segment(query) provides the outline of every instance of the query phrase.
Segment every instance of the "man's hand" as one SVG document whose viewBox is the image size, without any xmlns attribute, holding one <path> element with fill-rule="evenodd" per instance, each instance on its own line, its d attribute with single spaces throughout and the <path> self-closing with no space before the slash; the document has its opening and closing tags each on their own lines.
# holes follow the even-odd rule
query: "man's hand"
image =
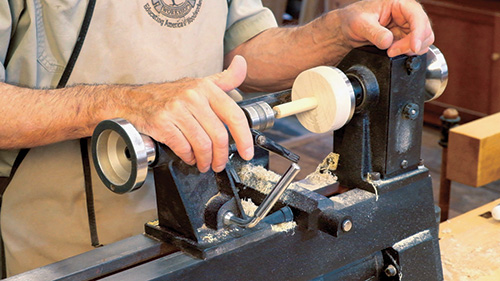
<svg viewBox="0 0 500 281">
<path fill-rule="evenodd" d="M 354 48 L 366 45 L 375 45 L 379 48 L 387 51 L 388 55 L 392 57 L 403 54 L 411 55 L 427 53 L 429 47 L 434 41 L 434 36 L 429 19 L 420 4 L 414 0 L 363 0 L 352 4 L 342 9 L 336 9 L 302 26 L 281 28 L 273 28 L 266 30 L 227 53 L 224 62 L 229 63 L 234 55 L 243 55 L 248 63 L 248 71 L 246 79 L 240 90 L 268 92 L 282 90 L 291 87 L 296 76 L 304 70 L 320 65 L 336 65 Z"/>
<path fill-rule="evenodd" d="M 434 34 L 432 30 L 430 22 L 421 5 L 414 0 L 364 0 L 350 5 L 337 11 L 342 23 L 342 32 L 352 47 L 357 47 L 371 43 L 381 49 L 386 49 L 389 56 L 393 57 L 402 54 L 413 55 L 417 54 L 420 55 L 426 53 L 429 47 L 434 41 Z"/>
<path fill-rule="evenodd" d="M 246 76 L 247 65 L 244 58 L 237 55 L 226 71 L 204 78 L 186 78 L 175 82 L 140 85 L 80 85 L 52 90 L 23 88 L 0 82 L 0 104 L 9 104 L 10 106 L 0 108 L 0 115 L 9 117 L 0 126 L 0 148 L 5 149 L 25 148 L 45 145 L 61 141 L 90 136 L 98 123 L 103 120 L 119 117 L 127 119 L 140 131 L 167 145 L 185 162 L 192 165 L 196 163 L 199 170 L 206 173 L 212 165 L 213 170 L 218 172 L 223 170 L 228 158 L 228 134 L 226 124 L 235 142 L 239 153 L 242 158 L 249 160 L 253 157 L 253 142 L 247 120 L 241 108 L 225 93 L 241 85 Z"/>
<path fill-rule="evenodd" d="M 137 103 L 135 108 L 126 113 L 126 117 L 142 132 L 167 145 L 186 163 L 192 165 L 197 164 L 198 169 L 202 172 L 209 171 L 210 165 L 215 172 L 223 171 L 228 158 L 228 134 L 224 124 L 228 127 L 236 143 L 240 156 L 249 161 L 253 156 L 253 143 L 247 120 L 243 112 L 239 107 L 226 93 L 240 85 L 246 77 L 246 61 L 240 56 L 236 56 L 226 71 L 204 78 L 193 79 L 187 78 L 171 83 L 142 85 L 132 90 L 127 96 L 134 98 L 128 103 Z"/>
</svg>

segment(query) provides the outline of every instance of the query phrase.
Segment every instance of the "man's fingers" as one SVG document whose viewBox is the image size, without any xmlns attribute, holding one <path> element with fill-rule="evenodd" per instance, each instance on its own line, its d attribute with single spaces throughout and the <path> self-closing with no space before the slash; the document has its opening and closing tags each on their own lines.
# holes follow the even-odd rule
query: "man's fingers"
<svg viewBox="0 0 500 281">
<path fill-rule="evenodd" d="M 231 132 L 241 156 L 245 159 L 250 160 L 253 156 L 253 143 L 247 121 L 242 111 L 237 105 L 226 93 L 234 89 L 243 83 L 246 76 L 246 62 L 242 56 L 235 56 L 228 69 L 222 72 L 211 76 L 198 86 L 201 87 L 184 98 L 188 99 L 187 106 L 189 113 L 189 118 L 177 121 L 180 128 L 192 146 L 198 168 L 202 172 L 206 172 L 211 167 L 216 172 L 222 171 L 225 167 L 228 157 L 228 134 L 224 124 L 226 124 Z"/>
<path fill-rule="evenodd" d="M 178 125 L 191 145 L 194 155 L 196 159 L 196 163 L 199 170 L 203 173 L 208 171 L 210 167 L 212 160 L 212 143 L 209 137 L 206 132 L 198 122 L 193 116 L 189 116 L 183 120 L 183 122 Z"/>
<path fill-rule="evenodd" d="M 411 55 L 421 55 L 427 52 L 429 47 L 434 41 L 434 35 L 431 31 L 431 33 L 421 41 L 420 38 L 415 37 L 411 33 L 407 35 L 402 35 L 400 39 L 395 41 L 387 51 L 387 52 L 390 57 L 394 57 L 402 54 Z"/>
<path fill-rule="evenodd" d="M 252 138 L 247 120 L 243 112 L 231 98 L 224 94 L 225 95 L 213 95 L 210 101 L 210 106 L 223 123 L 226 124 L 236 144 L 239 153 L 242 158 L 246 160 L 252 159 L 254 154 L 253 143 Z M 210 77 L 216 86 L 220 88 L 222 91 L 227 92 L 241 85 L 246 77 L 247 64 L 244 58 L 240 56 L 235 56 L 227 70 L 216 75 Z"/>
<path fill-rule="evenodd" d="M 351 27 L 358 38 L 353 38 L 358 40 L 370 42 L 380 49 L 387 49 L 392 44 L 394 36 L 390 30 L 383 26 L 379 22 L 379 16 L 375 14 L 361 14 L 353 26 Z"/>
<path fill-rule="evenodd" d="M 407 34 L 407 36 L 405 36 L 401 39 L 393 43 L 387 51 L 388 56 L 393 57 L 410 52 L 411 51 L 410 44 L 410 38 Z"/>
<path fill-rule="evenodd" d="M 226 96 L 221 98 L 212 100 L 210 104 L 216 114 L 227 126 L 236 144 L 239 154 L 243 159 L 248 160 L 252 159 L 254 155 L 254 150 L 252 137 L 246 117 L 241 109 L 233 100 Z"/>
<path fill-rule="evenodd" d="M 189 108 L 192 114 L 200 124 L 203 129 L 209 137 L 211 141 L 212 156 L 211 163 L 213 171 L 218 172 L 222 171 L 225 167 L 228 157 L 228 132 L 219 118 L 213 110 L 208 102 L 205 99 L 204 102 L 200 102 L 199 106 Z M 221 95 L 226 97 L 226 94 L 219 89 L 213 84 L 213 96 Z"/>
<path fill-rule="evenodd" d="M 393 44 L 399 43 L 398 49 L 403 50 L 408 48 L 410 53 L 420 54 L 429 47 L 428 40 L 433 34 L 429 19 L 419 3 L 415 1 L 407 1 L 403 2 L 396 2 L 395 6 L 393 9 L 393 16 L 396 22 L 401 26 L 408 24 L 410 31 L 406 37 L 409 37 L 407 41 L 396 42 Z M 409 53 L 403 51 L 402 53 Z"/>
<path fill-rule="evenodd" d="M 372 38 L 369 39 L 369 41 L 373 42 L 374 45 L 380 49 L 386 49 L 390 47 L 393 42 L 394 38 L 394 36 L 389 30 L 384 27 L 380 26 L 376 26 L 373 30 L 373 34 Z"/>
<path fill-rule="evenodd" d="M 194 165 L 196 162 L 194 154 L 191 145 L 183 134 L 180 129 L 174 126 L 169 126 L 166 130 L 170 134 L 163 139 L 157 139 L 166 145 L 183 161 L 189 165 Z"/>
<path fill-rule="evenodd" d="M 246 60 L 241 56 L 236 55 L 233 59 L 230 65 L 227 69 L 220 73 L 213 75 L 209 77 L 222 91 L 227 92 L 232 90 L 240 86 L 246 78 L 247 68 Z"/>
<path fill-rule="evenodd" d="M 203 108 L 203 106 L 208 107 L 208 104 L 205 100 L 205 105 L 203 105 L 203 96 L 198 94 L 196 90 L 190 90 L 183 93 L 183 99 L 170 103 L 167 110 L 170 112 L 169 120 L 180 130 L 187 141 L 196 161 L 198 169 L 202 172 L 206 172 L 209 170 L 212 159 L 212 143 L 210 138 L 202 126 L 192 113 L 194 108 Z M 187 147 L 182 147 L 183 151 L 181 151 L 174 146 L 178 145 L 172 141 L 167 144 L 177 155 L 186 153 L 188 149 Z"/>
</svg>

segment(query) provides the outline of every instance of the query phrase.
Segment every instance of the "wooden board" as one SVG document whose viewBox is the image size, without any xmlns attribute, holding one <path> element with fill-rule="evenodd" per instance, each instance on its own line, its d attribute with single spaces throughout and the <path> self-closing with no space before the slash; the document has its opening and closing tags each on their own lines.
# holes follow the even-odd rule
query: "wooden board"
<svg viewBox="0 0 500 281">
<path fill-rule="evenodd" d="M 500 223 L 487 215 L 493 207 L 500 204 L 500 199 L 490 203 L 440 224 L 440 241 L 441 255 L 443 267 L 444 280 L 456 281 L 481 280 L 479 281 L 494 280 L 500 280 Z"/>
<path fill-rule="evenodd" d="M 457 127 L 450 130 L 448 146 L 448 150 L 447 175 L 448 179 L 468 185 L 478 187 L 500 179 L 500 112 Z"/>
</svg>

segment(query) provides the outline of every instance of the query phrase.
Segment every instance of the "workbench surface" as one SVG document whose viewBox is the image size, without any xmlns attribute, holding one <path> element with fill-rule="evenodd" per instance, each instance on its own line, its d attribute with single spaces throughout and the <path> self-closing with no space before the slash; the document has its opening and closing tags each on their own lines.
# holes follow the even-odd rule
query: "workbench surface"
<svg viewBox="0 0 500 281">
<path fill-rule="evenodd" d="M 500 222 L 493 219 L 490 213 L 494 206 L 500 204 L 500 198 L 490 203 L 456 217 L 440 224 L 440 243 L 442 262 L 443 266 L 444 280 L 453 281 L 471 280 L 478 281 L 494 280 L 496 281 L 500 280 Z"/>
</svg>

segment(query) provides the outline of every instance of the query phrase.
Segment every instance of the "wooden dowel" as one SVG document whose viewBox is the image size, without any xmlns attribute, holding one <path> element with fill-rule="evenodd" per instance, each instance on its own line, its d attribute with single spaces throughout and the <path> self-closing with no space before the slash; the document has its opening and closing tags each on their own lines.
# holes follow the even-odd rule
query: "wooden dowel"
<svg viewBox="0 0 500 281">
<path fill-rule="evenodd" d="M 272 108 L 275 112 L 275 117 L 278 119 L 305 112 L 316 108 L 318 105 L 317 99 L 314 97 L 310 97 L 306 98 L 299 99 L 291 102 L 281 104 Z"/>
</svg>

